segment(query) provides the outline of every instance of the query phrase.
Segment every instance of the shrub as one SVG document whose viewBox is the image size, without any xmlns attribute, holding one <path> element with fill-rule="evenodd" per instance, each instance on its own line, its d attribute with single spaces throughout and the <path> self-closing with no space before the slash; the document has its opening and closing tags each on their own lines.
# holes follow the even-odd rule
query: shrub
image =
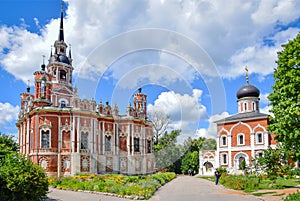
<svg viewBox="0 0 300 201">
<path fill-rule="evenodd" d="M 291 194 L 290 194 L 286 197 L 284 201 L 299 201 L 300 199 L 300 194 L 298 191 L 297 193 Z"/>
<path fill-rule="evenodd" d="M 48 187 L 48 179 L 44 170 L 40 166 L 33 164 L 31 160 L 23 158 L 24 156 L 15 153 L 6 155 L 0 162 L 0 199 L 8 201 L 15 201 L 19 200 L 26 201 L 35 201 L 42 200 L 43 196 L 47 195 Z"/>
</svg>

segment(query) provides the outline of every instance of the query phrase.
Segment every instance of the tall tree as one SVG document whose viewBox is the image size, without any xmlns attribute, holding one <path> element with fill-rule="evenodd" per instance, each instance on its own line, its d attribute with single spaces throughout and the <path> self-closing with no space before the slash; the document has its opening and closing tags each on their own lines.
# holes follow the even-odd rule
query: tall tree
<svg viewBox="0 0 300 201">
<path fill-rule="evenodd" d="M 300 32 L 295 39 L 291 40 L 286 44 L 282 45 L 283 50 L 278 53 L 277 67 L 274 72 L 274 80 L 273 91 L 268 97 L 270 101 L 272 107 L 271 111 L 274 115 L 274 117 L 271 117 L 271 123 L 268 129 L 273 133 L 277 134 L 277 140 L 282 143 L 284 148 L 288 150 L 291 154 L 292 159 L 295 161 L 300 159 L 300 95 L 299 91 L 300 87 Z"/>
<path fill-rule="evenodd" d="M 180 173 L 181 160 L 182 150 L 181 152 L 181 147 L 178 145 L 176 145 L 176 139 L 180 134 L 180 130 L 175 130 L 170 132 L 170 133 L 166 132 L 162 135 L 158 143 L 159 144 L 154 145 L 154 149 L 156 162 L 156 168 L 159 170 L 163 169 L 167 169 L 169 171 L 173 171 L 177 173 Z"/>
<path fill-rule="evenodd" d="M 17 152 L 18 150 L 18 144 L 14 141 L 12 136 L 6 135 L 0 132 L 0 159 L 2 158 L 6 155 L 13 152 Z"/>
<path fill-rule="evenodd" d="M 156 144 L 158 144 L 158 141 L 160 137 L 164 134 L 167 129 L 170 122 L 170 118 L 163 110 L 158 108 L 154 108 L 154 109 L 148 112 L 148 117 L 150 121 L 151 121 L 153 125 L 154 137 L 155 141 L 153 142 Z"/>
</svg>

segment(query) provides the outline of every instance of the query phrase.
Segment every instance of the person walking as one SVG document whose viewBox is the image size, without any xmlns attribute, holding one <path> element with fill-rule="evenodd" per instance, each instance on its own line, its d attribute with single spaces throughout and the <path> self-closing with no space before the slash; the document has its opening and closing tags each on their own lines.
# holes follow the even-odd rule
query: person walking
<svg viewBox="0 0 300 201">
<path fill-rule="evenodd" d="M 221 175 L 217 169 L 216 170 L 214 174 L 215 174 L 215 184 L 218 185 L 218 182 Z"/>
</svg>

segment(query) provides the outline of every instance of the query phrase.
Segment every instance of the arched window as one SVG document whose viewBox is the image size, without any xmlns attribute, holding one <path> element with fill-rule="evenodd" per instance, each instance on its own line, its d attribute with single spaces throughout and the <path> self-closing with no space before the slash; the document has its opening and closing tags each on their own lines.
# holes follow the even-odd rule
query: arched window
<svg viewBox="0 0 300 201">
<path fill-rule="evenodd" d="M 227 165 L 227 154 L 225 153 L 223 154 L 221 154 L 221 164 L 223 165 Z"/>
<path fill-rule="evenodd" d="M 261 132 L 257 132 L 259 133 L 256 133 L 256 143 L 258 144 L 262 144 L 263 142 L 263 134 Z"/>
<path fill-rule="evenodd" d="M 221 136 L 221 141 L 220 142 L 221 146 L 226 146 L 227 144 L 227 137 L 225 136 Z"/>
<path fill-rule="evenodd" d="M 43 131 L 45 130 L 41 130 L 41 148 L 46 149 L 50 148 L 50 134 L 49 130 Z"/>
<path fill-rule="evenodd" d="M 244 157 L 242 155 L 241 158 L 240 156 L 238 160 L 239 164 L 239 168 L 240 170 L 244 170 L 246 165 L 246 162 Z"/>
<path fill-rule="evenodd" d="M 247 111 L 247 103 L 244 103 L 244 111 Z"/>
<path fill-rule="evenodd" d="M 66 78 L 66 71 L 64 70 L 60 70 L 60 80 L 64 80 L 65 82 Z"/>
<path fill-rule="evenodd" d="M 136 138 L 135 136 L 134 141 L 134 152 L 140 152 L 139 138 Z"/>
<path fill-rule="evenodd" d="M 254 101 L 252 104 L 252 110 L 255 111 L 256 109 L 256 105 Z"/>
<path fill-rule="evenodd" d="M 81 132 L 81 149 L 88 149 L 88 132 Z"/>
<path fill-rule="evenodd" d="M 63 99 L 60 103 L 60 107 L 62 108 L 66 107 L 66 103 Z"/>
<path fill-rule="evenodd" d="M 111 151 L 111 136 L 105 136 L 105 151 Z"/>
<path fill-rule="evenodd" d="M 245 143 L 244 139 L 245 141 L 244 137 L 244 134 L 239 134 L 237 137 L 237 141 L 238 143 L 236 144 L 240 145 L 244 145 Z"/>
<path fill-rule="evenodd" d="M 151 140 L 147 140 L 147 153 L 151 153 L 152 152 L 152 148 L 151 143 L 152 145 L 151 141 L 152 142 Z"/>
<path fill-rule="evenodd" d="M 40 96 L 43 100 L 45 98 L 46 92 L 46 81 L 44 80 L 41 81 L 40 94 Z"/>
</svg>

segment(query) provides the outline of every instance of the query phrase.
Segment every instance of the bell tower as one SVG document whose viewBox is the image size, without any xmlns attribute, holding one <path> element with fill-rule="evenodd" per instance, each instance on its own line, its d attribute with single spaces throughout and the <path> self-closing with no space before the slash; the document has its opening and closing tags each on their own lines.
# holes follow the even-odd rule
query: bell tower
<svg viewBox="0 0 300 201">
<path fill-rule="evenodd" d="M 145 119 L 146 117 L 146 113 L 147 115 L 146 111 L 147 101 L 147 95 L 143 93 L 142 92 L 142 88 L 139 88 L 138 91 L 138 93 L 134 94 L 134 109 L 139 117 L 142 119 Z"/>
<path fill-rule="evenodd" d="M 53 89 L 63 86 L 68 87 L 71 91 L 72 89 L 72 75 L 74 68 L 72 67 L 71 48 L 69 48 L 69 52 L 67 56 L 67 52 L 68 46 L 65 42 L 64 39 L 63 16 L 63 3 L 62 1 L 62 6 L 60 19 L 60 23 L 58 39 L 55 41 L 54 46 L 54 53 L 53 55 L 52 48 L 51 46 L 51 51 L 49 60 L 49 64 L 47 66 L 47 70 L 52 76 Z"/>
</svg>

